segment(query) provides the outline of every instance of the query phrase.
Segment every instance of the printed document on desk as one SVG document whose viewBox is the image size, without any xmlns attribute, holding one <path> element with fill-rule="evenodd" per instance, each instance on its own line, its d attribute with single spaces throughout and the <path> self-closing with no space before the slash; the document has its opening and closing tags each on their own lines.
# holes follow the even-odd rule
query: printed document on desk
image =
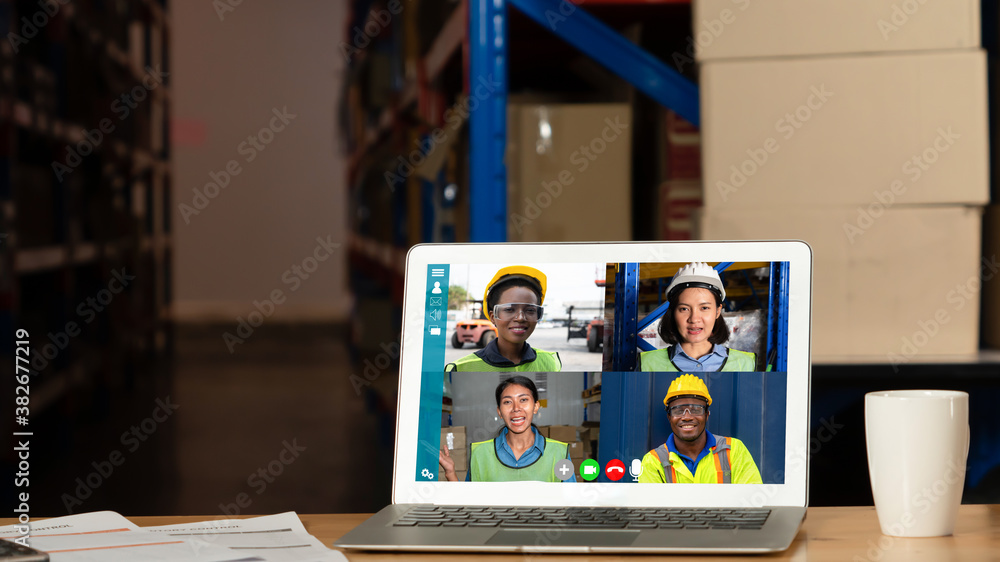
<svg viewBox="0 0 1000 562">
<path fill-rule="evenodd" d="M 331 562 L 348 560 L 341 552 L 330 549 L 308 533 L 295 512 L 287 512 L 281 514 L 244 519 L 215 520 L 193 523 L 141 528 L 144 531 L 175 539 L 195 539 L 215 546 L 229 548 L 231 554 L 239 554 L 238 559 L 272 562 Z"/>
<path fill-rule="evenodd" d="M 51 562 L 122 562 L 184 560 L 203 562 L 225 562 L 239 559 L 231 550 L 199 540 L 179 539 L 145 531 L 117 513 L 106 511 L 55 518 L 31 523 L 27 541 L 29 546 L 49 554 Z M 0 537 L 10 540 L 17 540 L 25 535 L 25 526 L 19 525 L 0 526 Z"/>
</svg>

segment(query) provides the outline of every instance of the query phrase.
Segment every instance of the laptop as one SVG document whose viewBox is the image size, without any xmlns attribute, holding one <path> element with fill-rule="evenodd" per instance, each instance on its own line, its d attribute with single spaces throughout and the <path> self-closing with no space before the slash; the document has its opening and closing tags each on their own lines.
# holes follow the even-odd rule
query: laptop
<svg viewBox="0 0 1000 562">
<path fill-rule="evenodd" d="M 791 544 L 807 512 L 812 253 L 802 241 L 451 244 L 415 246 L 407 253 L 392 503 L 335 542 L 336 547 L 365 550 L 566 553 L 756 553 L 783 551 Z M 726 293 L 721 305 L 699 295 Z M 711 353 L 700 353 L 709 331 Z M 527 282 L 501 284 L 517 276 Z"/>
</svg>

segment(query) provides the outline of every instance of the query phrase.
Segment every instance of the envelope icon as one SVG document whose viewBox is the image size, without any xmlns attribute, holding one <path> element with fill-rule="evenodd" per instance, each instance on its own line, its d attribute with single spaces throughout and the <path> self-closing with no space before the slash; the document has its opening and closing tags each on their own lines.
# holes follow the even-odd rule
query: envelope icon
<svg viewBox="0 0 1000 562">
<path fill-rule="evenodd" d="M 430 306 L 441 306 L 442 304 L 442 297 L 430 297 Z"/>
</svg>

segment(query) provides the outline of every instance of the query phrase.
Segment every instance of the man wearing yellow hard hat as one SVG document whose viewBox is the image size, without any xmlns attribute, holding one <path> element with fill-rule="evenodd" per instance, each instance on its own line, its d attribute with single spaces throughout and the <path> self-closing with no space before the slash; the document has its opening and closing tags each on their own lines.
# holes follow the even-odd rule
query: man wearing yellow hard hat
<svg viewBox="0 0 1000 562">
<path fill-rule="evenodd" d="M 497 338 L 489 342 L 484 348 L 445 366 L 445 371 L 478 372 L 509 371 L 534 372 L 552 372 L 561 370 L 561 361 L 557 352 L 549 352 L 533 348 L 527 342 L 543 313 L 543 306 L 546 290 L 546 276 L 540 271 L 532 267 L 516 265 L 501 268 L 486 286 L 484 297 L 484 307 L 497 332 Z"/>
<path fill-rule="evenodd" d="M 706 429 L 712 399 L 704 381 L 692 374 L 684 374 L 675 379 L 669 387 L 664 401 L 672 431 L 664 443 L 646 454 L 641 462 L 642 470 L 638 482 L 665 483 L 716 483 L 761 484 L 762 480 L 758 468 L 746 447 L 739 439 L 714 435 Z"/>
</svg>

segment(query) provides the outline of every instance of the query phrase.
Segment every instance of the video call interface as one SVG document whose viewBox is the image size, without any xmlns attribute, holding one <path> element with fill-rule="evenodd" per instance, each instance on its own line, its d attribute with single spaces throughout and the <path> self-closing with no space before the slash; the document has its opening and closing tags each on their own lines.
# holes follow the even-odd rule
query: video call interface
<svg viewBox="0 0 1000 562">
<path fill-rule="evenodd" d="M 534 481 L 558 483 L 632 483 L 784 484 L 789 266 L 787 262 L 672 263 L 434 264 L 428 267 L 416 474 L 417 481 L 477 482 Z"/>
</svg>

